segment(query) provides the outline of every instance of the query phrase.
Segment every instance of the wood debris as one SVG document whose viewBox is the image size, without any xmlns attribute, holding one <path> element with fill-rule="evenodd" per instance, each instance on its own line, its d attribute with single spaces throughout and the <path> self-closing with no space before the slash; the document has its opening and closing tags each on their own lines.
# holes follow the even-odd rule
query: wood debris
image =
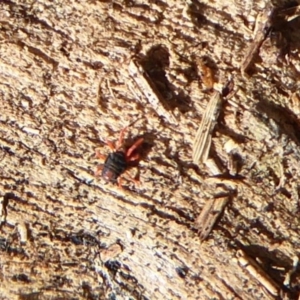
<svg viewBox="0 0 300 300">
<path fill-rule="evenodd" d="M 205 162 L 207 160 L 211 144 L 212 138 L 212 133 L 217 121 L 220 111 L 222 102 L 222 98 L 220 92 L 214 92 L 208 104 L 195 138 L 193 148 L 192 158 L 194 163 L 197 164 Z"/>
<path fill-rule="evenodd" d="M 283 9 L 278 13 L 278 16 L 284 17 L 285 21 L 290 22 L 294 20 L 296 18 L 300 16 L 300 5 L 297 5 L 289 8 Z"/>
<path fill-rule="evenodd" d="M 241 63 L 241 71 L 243 76 L 245 75 L 251 64 L 255 56 L 263 42 L 266 38 L 272 25 L 272 18 L 274 10 L 272 6 L 267 6 L 257 17 L 255 27 L 253 40 L 247 51 L 245 56 Z"/>
<path fill-rule="evenodd" d="M 110 245 L 108 248 L 101 250 L 100 255 L 102 261 L 105 262 L 113 259 L 121 253 L 122 253 L 123 249 L 121 245 L 117 243 Z"/>
<path fill-rule="evenodd" d="M 196 228 L 198 229 L 200 240 L 204 240 L 207 238 L 221 213 L 222 213 L 225 207 L 229 200 L 229 196 L 224 196 L 226 197 L 221 197 L 213 199 L 207 201 L 202 210 L 200 214 L 197 218 L 195 222 Z"/>
<path fill-rule="evenodd" d="M 263 270 L 255 260 L 245 254 L 243 250 L 238 250 L 236 254 L 237 256 L 238 263 L 241 267 L 246 269 L 249 273 L 261 283 L 272 295 L 277 296 L 279 295 L 280 289 L 279 285 Z"/>
<path fill-rule="evenodd" d="M 6 221 L 7 213 L 5 202 L 5 198 L 3 197 L 1 201 L 0 199 L 0 225 Z"/>
<path fill-rule="evenodd" d="M 293 259 L 293 263 L 292 267 L 286 274 L 285 279 L 283 284 L 287 287 L 289 287 L 291 284 L 291 279 L 292 275 L 296 272 L 298 268 L 299 260 L 298 256 L 294 256 Z"/>
<path fill-rule="evenodd" d="M 40 134 L 40 130 L 38 129 L 33 128 L 26 126 L 25 125 L 22 129 L 23 131 L 29 134 L 35 135 L 39 135 Z"/>
<path fill-rule="evenodd" d="M 200 58 L 196 61 L 200 71 L 201 78 L 203 83 L 207 89 L 212 89 L 214 86 L 215 81 L 214 74 L 213 70 L 207 64 L 203 58 Z"/>
<path fill-rule="evenodd" d="M 149 76 L 145 71 L 141 65 L 137 60 L 132 59 L 129 64 L 128 70 L 130 75 L 133 79 L 142 93 L 147 98 L 149 102 L 153 107 L 159 116 L 163 116 L 171 123 L 178 125 L 178 123 L 174 115 L 163 98 L 160 93 L 155 86 L 155 85 Z"/>
<path fill-rule="evenodd" d="M 23 244 L 25 244 L 27 242 L 28 238 L 28 232 L 26 224 L 23 222 L 21 222 L 16 224 L 16 228 L 19 234 L 20 238 L 20 242 Z"/>
<path fill-rule="evenodd" d="M 223 174 L 223 170 L 221 170 L 217 163 L 215 159 L 211 158 L 208 158 L 204 163 L 212 176 L 215 176 Z"/>
<path fill-rule="evenodd" d="M 224 144 L 224 149 L 228 155 L 228 165 L 227 165 L 229 172 L 230 175 L 235 176 L 237 175 L 239 167 L 240 159 L 238 152 L 239 147 L 237 143 L 230 139 Z"/>
<path fill-rule="evenodd" d="M 299 118 L 300 112 L 300 97 L 298 93 L 292 93 L 290 97 L 290 105 L 292 110 L 295 115 L 297 115 L 297 119 Z"/>
</svg>

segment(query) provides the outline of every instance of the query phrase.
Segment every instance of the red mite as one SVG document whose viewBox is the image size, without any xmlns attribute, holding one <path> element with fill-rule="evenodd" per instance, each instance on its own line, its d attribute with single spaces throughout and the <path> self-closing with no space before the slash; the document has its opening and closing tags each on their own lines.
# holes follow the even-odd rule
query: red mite
<svg viewBox="0 0 300 300">
<path fill-rule="evenodd" d="M 98 166 L 95 172 L 95 176 L 97 176 L 101 173 L 102 178 L 107 182 L 117 183 L 122 189 L 122 179 L 121 175 L 128 169 L 130 163 L 139 160 L 140 156 L 138 153 L 135 153 L 135 150 L 143 143 L 144 139 L 142 138 L 138 139 L 129 149 L 125 149 L 123 144 L 124 142 L 124 137 L 126 130 L 127 132 L 128 127 L 125 127 L 120 133 L 119 140 L 115 143 L 108 141 L 106 143 L 110 148 L 113 152 L 109 154 L 106 158 L 96 150 L 96 157 L 100 159 L 105 159 L 104 165 Z M 139 182 L 129 176 L 128 176 L 133 182 Z"/>
</svg>

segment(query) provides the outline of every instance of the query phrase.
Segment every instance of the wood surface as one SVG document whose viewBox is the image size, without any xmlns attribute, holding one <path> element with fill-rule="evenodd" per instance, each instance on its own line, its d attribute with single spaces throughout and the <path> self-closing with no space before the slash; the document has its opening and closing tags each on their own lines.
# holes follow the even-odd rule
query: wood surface
<svg viewBox="0 0 300 300">
<path fill-rule="evenodd" d="M 299 17 L 279 27 L 266 38 L 255 55 L 247 76 L 241 74 L 241 64 L 253 39 L 256 18 L 269 1 L 207 1 L 161 0 L 139 1 L 93 1 L 1 0 L 0 5 L 0 216 L 0 299 L 192 299 L 297 299 L 300 288 L 300 273 L 292 264 L 299 254 L 300 94 L 299 90 L 300 56 Z M 140 150 L 142 157 L 137 167 L 130 169 L 130 175 L 140 177 L 141 187 L 125 181 L 123 190 L 93 175 L 101 161 L 95 159 L 95 148 L 105 155 L 109 153 L 105 140 L 117 141 L 121 129 L 136 120 L 127 133 L 125 143 L 129 146 L 140 137 L 146 139 Z M 215 90 L 219 91 L 230 79 L 233 83 L 233 96 L 224 102 L 213 133 L 209 158 L 216 162 L 220 173 L 218 177 L 206 164 L 195 165 L 192 160 L 192 146 L 207 105 Z M 156 111 L 128 71 L 128 66 L 133 58 L 139 61 L 178 124 L 173 123 Z M 202 242 L 196 222 L 207 201 L 226 196 L 230 199 L 208 237 Z M 261 267 L 260 277 L 255 277 L 238 259 L 239 250 Z M 198 64 L 199 59 L 206 61 L 215 75 L 214 89 L 209 88 Z M 261 281 L 264 273 L 275 282 L 281 291 L 277 296 L 269 292 Z M 288 7 L 295 3 L 275 2 L 275 7 Z M 284 285 L 287 274 L 291 277 L 289 286 Z M 287 39 L 276 42 L 281 35 Z"/>
</svg>

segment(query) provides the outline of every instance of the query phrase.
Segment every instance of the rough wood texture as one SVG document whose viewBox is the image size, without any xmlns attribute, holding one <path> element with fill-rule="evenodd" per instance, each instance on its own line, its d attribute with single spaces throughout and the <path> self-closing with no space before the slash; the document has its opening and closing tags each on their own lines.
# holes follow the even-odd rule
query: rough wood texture
<svg viewBox="0 0 300 300">
<path fill-rule="evenodd" d="M 248 256 L 259 260 L 260 267 L 282 288 L 285 275 L 292 267 L 294 256 L 299 254 L 299 194 L 300 154 L 299 35 L 299 19 L 294 19 L 284 33 L 290 41 L 289 61 L 285 63 L 277 59 L 279 52 L 269 38 L 263 43 L 255 59 L 251 78 L 242 78 L 239 65 L 253 36 L 255 18 L 268 1 L 166 1 L 100 1 L 16 1 L 5 0 L 0 2 L 0 105 L 1 209 L 0 249 L 1 253 L 0 299 L 275 299 L 251 273 L 239 266 L 236 259 L 237 250 L 242 249 Z M 192 163 L 192 143 L 212 92 L 207 90 L 198 73 L 196 60 L 200 57 L 210 62 L 220 85 L 233 77 L 236 94 L 224 105 L 213 136 L 210 156 L 217 160 L 224 176 L 212 179 L 209 169 L 202 164 L 199 168 Z M 102 154 L 109 151 L 104 142 L 107 138 L 116 139 L 121 129 L 137 118 L 143 118 L 133 125 L 127 138 L 128 143 L 144 135 L 143 158 L 139 164 L 141 187 L 137 188 L 130 184 L 123 190 L 94 178 L 93 173 L 99 162 L 94 158 L 95 148 L 103 148 Z M 180 126 L 175 126 L 159 116 L 135 85 L 128 72 L 128 65 L 132 56 L 137 56 L 174 113 Z M 201 243 L 194 223 L 206 201 L 224 193 L 234 194 L 221 219 L 206 241 Z M 290 300 L 296 298 L 300 283 L 297 270 L 291 278 Z M 239 167 L 236 177 L 228 175 L 228 166 L 233 158 Z M 223 147 L 227 143 L 237 145 L 231 154 Z"/>
</svg>

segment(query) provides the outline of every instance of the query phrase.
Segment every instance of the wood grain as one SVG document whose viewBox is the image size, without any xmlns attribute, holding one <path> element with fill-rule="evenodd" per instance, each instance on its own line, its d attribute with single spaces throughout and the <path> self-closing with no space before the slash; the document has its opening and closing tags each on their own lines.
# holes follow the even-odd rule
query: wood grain
<svg viewBox="0 0 300 300">
<path fill-rule="evenodd" d="M 242 249 L 247 256 L 259 260 L 264 271 L 282 288 L 286 272 L 292 269 L 293 257 L 299 255 L 299 227 L 300 121 L 296 103 L 299 98 L 299 38 L 297 30 L 285 30 L 284 34 L 289 36 L 290 50 L 288 63 L 269 63 L 259 57 L 270 57 L 270 61 L 277 61 L 277 48 L 271 44 L 272 52 L 262 45 L 259 53 L 252 63 L 253 73 L 249 79 L 240 75 L 240 64 L 252 39 L 254 21 L 265 5 L 265 0 L 247 2 L 233 1 L 137 1 L 24 1 L 5 0 L 0 2 L 0 167 L 1 224 L 0 239 L 1 265 L 0 299 L 274 299 L 273 295 L 265 292 L 263 285 L 234 261 L 236 251 Z M 207 57 L 213 65 L 219 83 L 233 77 L 236 93 L 223 107 L 212 137 L 212 156 L 222 166 L 222 175 L 211 178 L 205 165 L 196 166 L 192 161 L 192 144 L 211 94 L 204 89 L 195 64 L 196 57 Z M 126 137 L 127 145 L 141 135 L 145 140 L 139 165 L 129 171 L 133 175 L 138 174 L 142 184 L 139 189 L 130 184 L 123 191 L 94 177 L 94 171 L 99 162 L 94 156 L 95 148 L 101 148 L 101 154 L 110 153 L 104 141 L 117 139 L 120 130 L 136 119 L 142 119 L 132 126 Z M 173 126 L 157 113 L 149 103 L 138 98 L 140 91 L 131 85 L 128 63 L 136 54 L 148 61 L 147 73 L 173 112 L 179 125 Z M 205 242 L 201 243 L 195 222 L 207 200 L 232 190 L 236 193 L 218 224 Z M 234 153 L 240 160 L 233 177 L 228 171 L 228 164 L 232 157 L 224 147 L 230 139 L 237 145 Z M 290 299 L 296 299 L 299 288 L 299 273 L 295 272 L 291 278 Z M 167 52 L 165 57 L 158 55 L 162 47 Z M 297 26 L 297 18 L 289 26 Z"/>
</svg>

